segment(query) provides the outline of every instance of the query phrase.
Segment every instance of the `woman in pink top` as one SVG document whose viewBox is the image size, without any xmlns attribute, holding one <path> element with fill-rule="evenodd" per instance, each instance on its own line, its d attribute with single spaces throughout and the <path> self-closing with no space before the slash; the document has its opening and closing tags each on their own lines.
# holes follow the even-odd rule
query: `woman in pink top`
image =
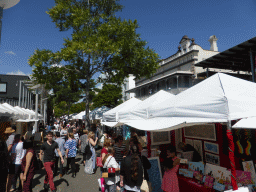
<svg viewBox="0 0 256 192">
<path fill-rule="evenodd" d="M 167 158 L 164 163 L 165 169 L 165 171 L 162 182 L 162 186 L 161 187 L 164 192 L 179 192 L 179 186 L 177 174 L 178 168 L 179 170 L 180 159 L 177 158 L 176 153 L 176 148 L 172 146 L 167 150 Z"/>
</svg>

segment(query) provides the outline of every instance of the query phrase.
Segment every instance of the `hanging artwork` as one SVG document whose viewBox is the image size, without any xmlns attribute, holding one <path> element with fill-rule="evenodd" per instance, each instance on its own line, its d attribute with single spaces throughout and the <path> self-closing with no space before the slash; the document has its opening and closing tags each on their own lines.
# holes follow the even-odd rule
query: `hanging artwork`
<svg viewBox="0 0 256 192">
<path fill-rule="evenodd" d="M 244 161 L 253 160 L 251 159 L 256 160 L 256 155 L 255 153 L 251 153 L 256 150 L 254 138 L 255 138 L 255 130 L 249 129 L 234 129 L 233 131 L 235 147 L 235 155 L 240 158 Z"/>
<path fill-rule="evenodd" d="M 220 165 L 220 163 L 219 156 L 205 152 L 205 160 L 208 164 L 209 163 L 216 165 Z"/>
<path fill-rule="evenodd" d="M 251 177 L 254 183 L 256 184 L 256 176 L 255 169 L 253 163 L 253 161 L 244 161 L 246 162 L 242 162 L 244 171 L 249 172 L 251 173 Z"/>
<path fill-rule="evenodd" d="M 187 137 L 199 139 L 209 140 L 216 141 L 216 135 L 215 124 L 207 124 L 205 125 L 200 125 L 192 126 L 184 128 L 184 136 Z"/>
<path fill-rule="evenodd" d="M 204 145 L 204 150 L 212 153 L 219 154 L 219 149 L 218 144 L 214 143 L 206 142 L 205 140 Z"/>
<path fill-rule="evenodd" d="M 166 144 L 171 143 L 170 134 L 170 132 L 169 131 L 165 131 L 163 132 L 151 132 L 151 145 L 153 145 Z"/>
<path fill-rule="evenodd" d="M 193 140 L 191 139 L 185 139 L 185 143 L 187 144 L 191 144 L 189 145 L 194 146 Z"/>
</svg>

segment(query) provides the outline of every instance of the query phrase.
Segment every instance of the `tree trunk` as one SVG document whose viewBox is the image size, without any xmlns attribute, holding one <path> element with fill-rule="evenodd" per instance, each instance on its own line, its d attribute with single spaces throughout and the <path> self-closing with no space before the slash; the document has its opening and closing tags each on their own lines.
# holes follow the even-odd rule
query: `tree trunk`
<svg viewBox="0 0 256 192">
<path fill-rule="evenodd" d="M 86 110 L 85 119 L 85 120 L 87 124 L 88 130 L 91 131 L 90 121 L 89 116 L 89 99 L 90 83 L 90 56 L 89 56 L 87 68 L 86 83 L 86 107 L 85 112 Z"/>
</svg>

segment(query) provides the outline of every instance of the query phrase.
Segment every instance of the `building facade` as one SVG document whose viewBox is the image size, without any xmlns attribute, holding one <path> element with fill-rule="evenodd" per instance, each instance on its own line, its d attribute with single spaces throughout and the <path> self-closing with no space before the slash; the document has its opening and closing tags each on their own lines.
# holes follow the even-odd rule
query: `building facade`
<svg viewBox="0 0 256 192">
<path fill-rule="evenodd" d="M 13 106 L 18 106 L 20 101 L 20 107 L 31 108 L 32 110 L 32 106 L 34 101 L 34 97 L 33 93 L 29 90 L 26 84 L 26 80 L 30 80 L 29 76 L 21 75 L 12 75 L 0 74 L 0 103 L 7 103 Z"/>
<path fill-rule="evenodd" d="M 135 93 L 128 93 L 126 92 L 127 90 L 135 88 L 135 75 L 134 77 L 131 73 L 128 78 L 125 78 L 125 81 L 123 85 L 122 86 L 122 99 L 124 102 L 130 99 L 131 98 L 135 97 Z"/>
<path fill-rule="evenodd" d="M 161 90 L 165 90 L 175 95 L 181 92 L 203 80 L 206 77 L 198 74 L 206 74 L 208 69 L 205 69 L 201 67 L 195 66 L 195 64 L 215 55 L 219 53 L 217 45 L 217 39 L 215 35 L 211 36 L 209 40 L 210 44 L 210 49 L 208 50 L 203 49 L 201 46 L 196 44 L 194 38 L 191 39 L 184 35 L 178 45 L 178 50 L 176 53 L 169 57 L 160 61 L 158 70 L 151 78 L 147 78 L 135 79 L 135 88 L 129 88 L 125 93 L 135 93 L 136 98 L 143 100 L 147 98 L 151 95 Z M 216 72 L 222 72 L 229 73 L 231 70 L 220 70 L 216 69 Z"/>
</svg>

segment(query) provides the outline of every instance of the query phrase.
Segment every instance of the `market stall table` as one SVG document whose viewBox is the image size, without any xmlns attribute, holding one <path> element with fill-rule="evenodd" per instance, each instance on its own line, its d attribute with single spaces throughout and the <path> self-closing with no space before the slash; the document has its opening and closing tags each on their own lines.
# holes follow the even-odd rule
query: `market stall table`
<svg viewBox="0 0 256 192">
<path fill-rule="evenodd" d="M 203 185 L 199 184 L 191 179 L 189 178 L 187 178 L 183 176 L 178 175 L 179 184 L 180 192 L 188 192 L 186 191 L 193 192 L 215 192 L 216 190 L 209 188 L 208 188 Z"/>
</svg>

